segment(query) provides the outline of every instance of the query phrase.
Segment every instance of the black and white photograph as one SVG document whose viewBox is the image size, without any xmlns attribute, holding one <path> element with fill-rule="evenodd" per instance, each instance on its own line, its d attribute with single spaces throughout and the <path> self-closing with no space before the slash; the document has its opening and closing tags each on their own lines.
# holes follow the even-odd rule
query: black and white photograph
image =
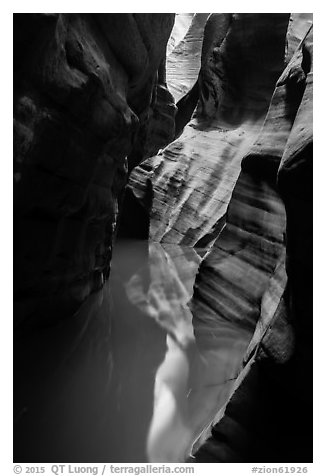
<svg viewBox="0 0 326 476">
<path fill-rule="evenodd" d="M 281 12 L 221 13 L 219 4 L 210 3 L 211 13 L 77 13 L 12 12 L 13 38 L 13 451 L 10 474 L 113 474 L 118 467 L 143 468 L 145 473 L 168 472 L 196 474 L 197 463 L 248 463 L 239 476 L 261 472 L 310 473 L 313 461 L 313 21 L 315 13 Z"/>
</svg>

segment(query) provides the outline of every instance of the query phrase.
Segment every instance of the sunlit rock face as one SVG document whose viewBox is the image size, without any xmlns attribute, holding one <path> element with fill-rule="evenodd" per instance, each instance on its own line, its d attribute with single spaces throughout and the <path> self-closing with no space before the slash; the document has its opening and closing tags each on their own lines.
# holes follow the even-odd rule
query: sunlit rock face
<svg viewBox="0 0 326 476">
<path fill-rule="evenodd" d="M 284 246 L 285 216 L 284 206 L 275 189 L 275 185 L 257 176 L 252 176 L 242 171 L 233 192 L 227 215 L 226 224 L 211 250 L 203 260 L 196 282 L 195 302 L 194 315 L 211 315 L 212 320 L 220 318 L 228 322 L 237 322 L 241 328 L 243 318 L 246 326 L 254 330 L 261 311 L 261 300 L 280 256 L 284 256 L 283 250 Z"/>
<path fill-rule="evenodd" d="M 176 16 L 175 24 L 168 47 L 167 54 L 167 84 L 177 103 L 186 93 L 188 93 L 197 81 L 201 63 L 201 52 L 204 35 L 204 30 L 207 18 L 209 13 L 197 13 L 195 14 L 180 14 Z"/>
<path fill-rule="evenodd" d="M 177 104 L 176 125 L 176 140 L 157 155 L 147 160 L 132 172 L 129 183 L 130 189 L 142 202 L 151 189 L 154 195 L 150 219 L 150 237 L 162 243 L 178 244 L 207 249 L 207 253 L 201 262 L 194 285 L 195 292 L 190 306 L 196 343 L 207 351 L 215 348 L 214 327 L 224 336 L 243 330 L 247 334 L 239 348 L 239 360 L 234 362 L 233 372 L 235 383 L 223 404 L 220 399 L 215 413 L 193 447 L 195 461 L 271 461 L 275 458 L 284 461 L 311 459 L 311 314 L 311 250 L 312 228 L 311 224 L 312 144 L 312 14 L 210 14 L 204 28 L 200 72 L 193 86 Z M 300 430 L 295 416 L 301 406 L 308 409 L 301 423 L 306 435 L 299 441 Z M 288 416 L 290 424 L 281 439 L 277 438 L 277 427 Z M 307 383 L 300 393 L 300 371 Z M 177 82 L 178 75 L 173 71 L 167 74 Z M 197 107 L 188 125 L 186 115 L 191 113 Z M 297 393 L 301 395 L 295 405 L 291 404 Z M 273 420 L 273 407 L 278 416 Z M 267 434 L 262 438 L 261 433 L 267 428 Z M 281 386 L 285 392 L 276 392 Z"/>
<path fill-rule="evenodd" d="M 204 58 L 199 78 L 200 98 L 197 114 L 185 128 L 182 136 L 156 156 L 147 160 L 133 171 L 129 183 L 137 196 L 145 194 L 150 180 L 154 193 L 153 205 L 151 211 L 150 236 L 154 240 L 185 245 L 200 245 L 202 240 L 207 241 L 209 236 L 215 237 L 219 228 L 219 220 L 224 216 L 235 184 L 240 172 L 241 161 L 249 152 L 258 135 L 266 115 L 276 82 L 284 67 L 284 48 L 289 16 L 285 14 L 241 14 L 234 16 L 215 14 L 206 27 L 203 44 Z M 221 29 L 213 30 L 215 24 L 221 27 L 225 33 L 225 39 L 221 38 Z M 221 43 L 220 47 L 213 46 Z"/>
<path fill-rule="evenodd" d="M 275 189 L 273 202 L 282 208 L 281 196 L 285 206 L 286 220 L 281 221 L 277 240 L 273 238 L 275 268 L 269 270 L 269 276 L 261 301 L 258 320 L 253 337 L 244 358 L 244 366 L 236 385 L 237 389 L 223 412 L 216 415 L 210 430 L 203 434 L 195 450 L 196 461 L 232 462 L 239 461 L 293 461 L 312 462 L 312 39 L 311 16 L 305 16 L 305 24 L 301 15 L 292 15 L 288 34 L 288 51 L 297 46 L 277 83 L 266 119 L 256 142 L 242 163 L 242 170 L 230 203 L 229 213 L 242 177 L 250 175 L 257 182 L 268 183 Z M 260 268 L 269 254 L 264 251 L 263 256 L 256 250 Z M 268 218 L 268 228 L 276 230 L 277 218 Z M 248 216 L 243 215 L 245 228 L 249 225 Z M 246 195 L 254 189 L 246 183 Z M 223 241 L 223 232 L 213 248 Z M 283 229 L 285 241 L 283 247 L 280 233 Z M 304 408 L 302 417 L 298 423 L 298 412 Z M 300 38 L 294 36 L 293 31 L 297 32 Z M 260 217 L 256 212 L 255 222 Z M 246 291 L 251 288 L 247 284 Z"/>
<path fill-rule="evenodd" d="M 16 224 L 18 284 L 17 299 L 22 310 L 18 317 L 27 324 L 43 311 L 44 322 L 57 318 L 55 326 L 25 326 L 17 337 L 15 422 L 16 426 L 16 461 L 180 462 L 311 462 L 312 265 L 312 14 L 178 14 L 172 31 L 172 15 L 50 15 L 30 17 L 37 27 L 17 16 L 21 34 L 17 36 L 15 116 L 16 138 Z M 119 219 L 119 234 L 113 253 L 112 272 L 102 292 L 93 293 L 70 319 L 62 319 L 93 290 L 101 287 L 109 269 L 112 239 Z"/>
<path fill-rule="evenodd" d="M 193 18 L 195 14 L 193 13 L 177 13 L 175 17 L 175 21 L 167 46 L 167 55 L 171 55 L 170 54 L 185 36 L 192 22 Z"/>
<path fill-rule="evenodd" d="M 281 302 L 287 282 L 285 268 L 285 245 L 284 240 L 286 221 L 285 209 L 276 187 L 276 169 L 273 176 L 261 174 L 258 169 L 255 173 L 241 172 L 233 192 L 226 216 L 226 224 L 209 252 L 202 261 L 195 285 L 195 292 L 193 300 L 194 328 L 196 336 L 196 321 L 199 334 L 207 327 L 202 346 L 206 347 L 213 345 L 210 323 L 221 322 L 220 327 L 228 328 L 232 322 L 233 332 L 246 331 L 248 336 L 241 350 L 234 385 L 232 392 L 236 398 L 239 386 L 247 372 L 246 363 L 254 358 L 264 339 L 277 342 L 274 356 L 278 363 L 284 363 L 291 355 L 293 344 L 293 329 L 286 318 L 280 335 L 270 337 L 270 329 L 278 317 L 280 310 L 284 312 Z M 237 417 L 228 426 L 227 438 L 236 441 L 235 447 L 231 446 L 225 453 L 223 436 L 217 436 L 216 440 L 211 435 L 212 425 L 222 425 L 229 408 L 230 403 L 226 407 L 218 406 L 211 421 L 194 446 L 193 452 L 197 461 L 234 462 L 255 460 L 255 452 L 249 452 L 245 432 L 241 427 L 242 419 L 238 422 Z M 246 400 L 242 398 L 239 410 L 240 416 L 248 410 Z M 253 399 L 250 388 L 245 394 L 246 398 Z M 212 438 L 215 444 L 210 443 Z"/>
<path fill-rule="evenodd" d="M 148 153 L 154 153 L 174 137 L 174 108 L 173 99 L 166 89 L 164 68 L 166 47 L 174 22 L 174 14 L 16 14 L 14 18 L 14 179 L 15 279 L 16 322 L 63 318 L 71 314 L 91 292 L 101 287 L 109 272 L 112 241 L 127 175 L 127 155 L 130 168 Z"/>
<path fill-rule="evenodd" d="M 301 42 L 305 37 L 309 30 L 312 26 L 313 22 L 313 15 L 310 13 L 293 13 L 290 18 L 288 30 L 287 34 L 286 53 L 286 62 L 290 61 L 295 51 Z"/>
</svg>

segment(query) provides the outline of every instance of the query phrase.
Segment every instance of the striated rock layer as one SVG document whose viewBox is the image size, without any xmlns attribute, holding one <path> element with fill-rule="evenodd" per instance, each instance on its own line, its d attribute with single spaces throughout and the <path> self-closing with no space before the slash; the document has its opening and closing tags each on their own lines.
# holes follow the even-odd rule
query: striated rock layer
<svg viewBox="0 0 326 476">
<path fill-rule="evenodd" d="M 129 156 L 129 168 L 139 162 L 141 157 L 154 153 L 174 137 L 174 108 L 172 97 L 165 87 L 165 51 L 174 20 L 174 14 L 14 14 L 14 191 L 15 279 L 14 283 L 15 315 L 16 322 L 32 323 L 40 318 L 42 322 L 69 316 L 91 292 L 101 287 L 109 272 L 112 242 L 127 175 L 127 156 Z"/>
<path fill-rule="evenodd" d="M 15 270 L 16 319 L 21 324 L 15 338 L 20 351 L 16 356 L 15 428 L 15 461 L 125 461 L 182 462 L 192 453 L 192 462 L 308 462 L 312 460 L 311 404 L 312 352 L 312 16 L 308 14 L 179 14 L 164 59 L 174 17 L 169 14 L 66 15 L 16 15 L 15 40 Z M 109 285 L 86 301 L 77 313 L 71 315 L 89 293 L 101 287 L 109 271 L 112 241 L 123 199 L 124 205 L 120 219 L 120 237 L 137 238 L 137 242 L 118 241 Z M 123 188 L 134 165 L 125 193 Z"/>
<path fill-rule="evenodd" d="M 214 45 L 221 42 L 220 30 L 216 31 L 217 41 L 209 28 L 204 31 L 210 33 L 206 42 L 204 38 L 205 59 L 200 74 L 200 101 L 197 115 L 185 128 L 182 136 L 167 147 L 157 156 L 145 161 L 133 171 L 129 183 L 138 197 L 146 194 L 149 181 L 154 192 L 153 206 L 151 212 L 150 237 L 154 240 L 185 245 L 202 245 L 201 239 L 208 243 L 211 235 L 216 237 L 219 226 L 219 220 L 224 216 L 235 184 L 239 174 L 242 160 L 247 154 L 258 135 L 266 114 L 276 81 L 284 67 L 284 46 L 289 16 L 285 14 L 245 14 L 233 15 L 231 21 L 228 15 L 216 14 L 218 25 L 222 22 L 227 33 L 220 47 L 211 48 L 208 38 Z M 210 53 L 218 58 L 216 66 L 210 59 Z M 227 22 L 231 22 L 226 29 Z"/>
<path fill-rule="evenodd" d="M 312 31 L 309 18 L 305 28 L 300 27 L 303 37 L 276 85 L 271 104 L 259 137 L 242 163 L 243 170 L 233 192 L 241 185 L 241 176 L 246 174 L 261 182 L 272 181 L 274 189 L 277 181 L 276 200 L 280 203 L 280 192 L 285 205 L 286 221 L 281 228 L 285 231 L 286 254 L 280 247 L 275 267 L 266 283 L 259 308 L 259 315 L 254 334 L 244 359 L 244 366 L 235 385 L 236 390 L 230 401 L 216 416 L 211 426 L 197 443 L 195 453 L 195 461 L 234 462 L 239 461 L 312 462 L 312 137 Z M 291 41 L 298 43 L 292 36 L 297 16 L 295 14 L 288 33 L 289 49 L 293 46 Z M 255 255 L 260 267 L 268 255 L 260 246 Z M 276 219 L 269 218 L 269 227 L 275 227 Z M 223 241 L 223 232 L 213 248 Z M 233 197 L 230 203 L 227 222 L 232 209 Z M 249 224 L 247 215 L 242 215 L 245 224 Z M 278 242 L 272 239 L 273 247 Z M 247 282 L 246 291 L 251 288 Z"/>
<path fill-rule="evenodd" d="M 177 102 L 191 89 L 197 80 L 198 75 L 201 63 L 201 51 L 203 40 L 203 33 L 207 18 L 209 14 L 205 13 L 197 13 L 192 15 L 191 23 L 189 24 L 189 14 L 181 14 L 176 17 L 175 26 L 171 34 L 180 40 L 175 42 L 173 49 L 171 43 L 168 45 L 167 56 L 167 83 L 172 94 Z M 189 26 L 182 39 L 182 33 L 188 23 Z"/>
<path fill-rule="evenodd" d="M 156 156 L 148 159 L 134 170 L 129 181 L 130 192 L 150 210 L 150 235 L 152 239 L 164 243 L 210 248 L 199 267 L 191 306 L 195 339 L 199 349 L 219 351 L 215 336 L 225 336 L 232 348 L 233 336 L 245 332 L 238 342 L 242 342 L 232 363 L 233 386 L 210 407 L 209 398 L 205 399 L 206 412 L 198 421 L 197 432 L 203 431 L 192 449 L 195 461 L 229 462 L 234 461 L 312 461 L 311 411 L 312 307 L 311 297 L 312 275 L 312 243 L 312 14 L 211 14 L 206 22 L 202 45 L 201 66 L 198 78 L 193 87 L 177 104 L 176 125 L 176 140 Z M 144 199 L 153 193 L 152 207 Z M 191 121 L 186 124 L 197 103 L 197 108 Z M 178 75 L 173 71 L 169 74 L 177 82 Z"/>
</svg>

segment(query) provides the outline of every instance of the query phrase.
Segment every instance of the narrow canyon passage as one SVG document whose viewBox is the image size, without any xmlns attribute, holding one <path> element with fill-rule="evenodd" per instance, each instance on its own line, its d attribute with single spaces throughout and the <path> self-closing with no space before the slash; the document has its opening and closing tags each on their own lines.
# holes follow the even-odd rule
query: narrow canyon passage
<svg viewBox="0 0 326 476">
<path fill-rule="evenodd" d="M 37 455 L 45 461 L 55 461 L 60 454 L 60 461 L 79 461 L 81 447 L 86 461 L 127 461 L 131 462 L 160 461 L 182 462 L 188 457 L 193 442 L 214 413 L 217 405 L 223 405 L 228 398 L 233 381 L 237 375 L 242 357 L 252 333 L 229 322 L 226 326 L 218 322 L 210 328 L 210 346 L 205 345 L 205 322 L 197 324 L 194 332 L 192 314 L 188 306 L 201 257 L 191 248 L 176 246 L 166 248 L 158 243 L 128 241 L 116 245 L 112 265 L 111 285 L 85 303 L 71 323 L 60 326 L 56 334 L 45 331 L 25 337 L 27 343 L 21 342 L 20 370 L 29 377 L 20 391 L 29 394 L 26 411 L 17 417 L 16 426 L 23 441 L 21 459 L 33 461 Z M 42 373 L 52 360 L 55 368 L 50 378 Z M 65 332 L 66 339 L 58 345 L 60 332 Z M 32 431 L 33 439 L 25 439 Z"/>
<path fill-rule="evenodd" d="M 230 397 L 260 313 L 260 303 L 281 252 L 284 227 L 284 208 L 268 183 L 244 175 L 237 185 L 230 204 L 230 219 L 212 249 L 202 249 L 155 242 L 123 240 L 117 242 L 114 250 L 110 280 L 101 292 L 87 301 L 69 325 L 62 324 L 56 333 L 43 331 L 20 343 L 22 361 L 19 366 L 28 377 L 38 384 L 29 390 L 28 418 L 18 417 L 16 424 L 24 444 L 22 460 L 41 454 L 45 461 L 54 461 L 60 455 L 60 461 L 79 460 L 82 447 L 84 460 L 132 462 L 182 462 L 190 455 L 193 444 Z M 49 359 L 60 363 L 51 378 L 41 374 L 43 367 L 49 366 Z M 34 350 L 32 362 L 26 358 L 26 344 Z M 26 442 L 24 432 L 30 433 L 32 427 L 33 439 Z M 248 234 L 255 227 L 257 235 Z M 64 342 L 60 339 L 62 331 L 66 337 Z M 197 291 L 192 301 L 195 282 Z M 245 192 L 246 199 L 240 196 Z"/>
<path fill-rule="evenodd" d="M 225 404 L 231 392 L 233 383 L 238 375 L 242 359 L 254 330 L 253 321 L 244 319 L 240 327 L 236 321 L 219 319 L 214 322 L 200 314 L 194 318 L 189 307 L 196 275 L 201 259 L 193 248 L 155 243 L 127 241 L 117 244 L 113 258 L 110 284 L 86 302 L 69 325 L 62 324 L 56 333 L 45 331 L 25 337 L 28 342 L 21 342 L 20 370 L 29 377 L 21 391 L 29 394 L 26 411 L 17 417 L 16 426 L 23 441 L 21 459 L 33 461 L 37 455 L 45 461 L 54 461 L 60 456 L 61 461 L 80 461 L 80 448 L 86 461 L 156 462 L 161 461 L 182 462 L 189 456 L 193 442 L 215 414 L 216 410 Z M 56 366 L 50 378 L 43 371 L 51 361 Z M 66 337 L 63 343 L 59 337 L 63 331 Z M 24 439 L 32 433 L 34 439 Z"/>
<path fill-rule="evenodd" d="M 14 434 L 14 462 L 198 462 L 311 461 L 311 447 L 312 306 L 311 301 L 312 199 L 312 14 L 213 13 L 143 14 L 37 14 L 16 16 L 15 55 L 15 128 Z M 285 426 L 280 436 L 277 427 Z"/>
</svg>

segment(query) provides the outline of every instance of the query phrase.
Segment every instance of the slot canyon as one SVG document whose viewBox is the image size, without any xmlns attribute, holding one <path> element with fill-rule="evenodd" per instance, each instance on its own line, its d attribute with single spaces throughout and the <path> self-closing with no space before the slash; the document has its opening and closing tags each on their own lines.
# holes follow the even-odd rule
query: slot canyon
<svg viewBox="0 0 326 476">
<path fill-rule="evenodd" d="M 218 463 L 249 462 L 312 463 L 312 380 L 313 126 L 313 15 L 305 13 L 154 13 L 14 14 L 14 21 L 14 416 L 14 462 L 115 462 Z"/>
</svg>

